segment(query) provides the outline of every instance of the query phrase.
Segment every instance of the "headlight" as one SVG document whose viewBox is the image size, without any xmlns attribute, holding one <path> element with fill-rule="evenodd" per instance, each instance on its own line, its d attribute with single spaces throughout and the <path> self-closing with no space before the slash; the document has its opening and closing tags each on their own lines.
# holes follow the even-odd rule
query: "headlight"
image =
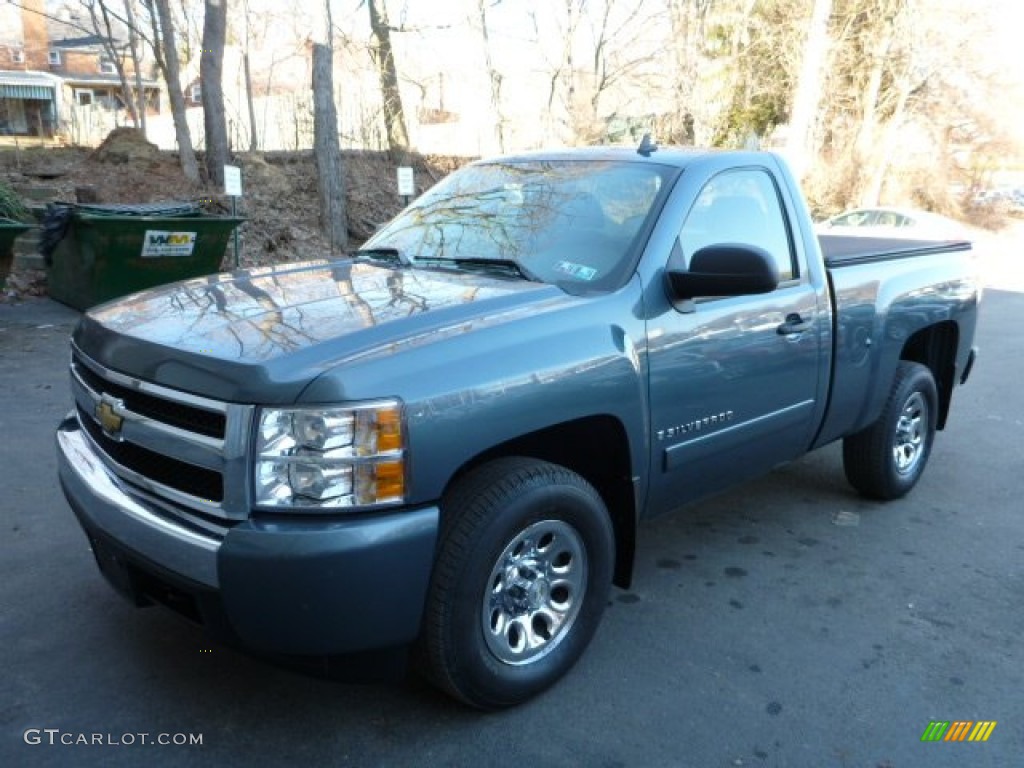
<svg viewBox="0 0 1024 768">
<path fill-rule="evenodd" d="M 260 506 L 299 508 L 327 508 L 362 507 L 401 503 L 405 496 L 404 438 L 400 404 L 395 401 L 383 401 L 347 408 L 316 407 L 279 409 L 263 408 L 259 414 L 254 471 L 255 503 Z"/>
</svg>

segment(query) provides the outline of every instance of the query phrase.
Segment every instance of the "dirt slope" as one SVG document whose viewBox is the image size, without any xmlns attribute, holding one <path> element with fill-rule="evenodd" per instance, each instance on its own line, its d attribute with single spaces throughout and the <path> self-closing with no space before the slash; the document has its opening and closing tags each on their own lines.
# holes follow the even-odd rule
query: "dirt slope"
<svg viewBox="0 0 1024 768">
<path fill-rule="evenodd" d="M 200 200 L 210 213 L 229 213 L 232 201 L 219 190 L 190 184 L 182 175 L 176 154 L 161 151 L 130 128 L 117 129 L 95 150 L 75 148 L 0 149 L 0 177 L 27 196 L 43 194 L 46 199 L 75 201 L 77 188 L 91 187 L 99 202 L 139 203 L 172 200 Z M 238 213 L 248 219 L 240 230 L 242 243 L 242 267 L 319 258 L 331 255 L 331 250 L 320 233 L 315 162 L 311 151 L 239 154 L 231 161 L 242 168 L 243 196 L 238 201 Z M 343 152 L 347 187 L 350 251 L 403 207 L 396 190 L 396 164 L 387 152 Z M 423 191 L 467 160 L 463 158 L 412 155 L 401 163 L 413 166 L 418 191 Z M 9 294 L 38 294 L 45 291 L 45 276 L 40 273 L 16 273 L 8 283 Z"/>
</svg>

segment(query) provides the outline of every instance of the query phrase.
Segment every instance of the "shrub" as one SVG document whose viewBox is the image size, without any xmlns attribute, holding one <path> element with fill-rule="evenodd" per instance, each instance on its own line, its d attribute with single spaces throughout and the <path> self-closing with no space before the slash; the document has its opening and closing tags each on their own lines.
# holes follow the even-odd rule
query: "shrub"
<svg viewBox="0 0 1024 768">
<path fill-rule="evenodd" d="M 8 183 L 0 178 L 0 219 L 4 218 L 16 221 L 27 222 L 32 221 L 32 216 L 17 193 L 12 189 Z"/>
</svg>

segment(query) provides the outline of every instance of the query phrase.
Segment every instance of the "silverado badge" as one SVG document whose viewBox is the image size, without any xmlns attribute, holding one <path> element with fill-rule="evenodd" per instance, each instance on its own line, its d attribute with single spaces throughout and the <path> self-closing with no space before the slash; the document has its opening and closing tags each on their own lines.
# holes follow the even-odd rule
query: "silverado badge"
<svg viewBox="0 0 1024 768">
<path fill-rule="evenodd" d="M 103 394 L 100 402 L 96 405 L 94 414 L 105 435 L 117 441 L 121 440 L 121 431 L 124 420 L 124 402 L 107 394 Z"/>
</svg>

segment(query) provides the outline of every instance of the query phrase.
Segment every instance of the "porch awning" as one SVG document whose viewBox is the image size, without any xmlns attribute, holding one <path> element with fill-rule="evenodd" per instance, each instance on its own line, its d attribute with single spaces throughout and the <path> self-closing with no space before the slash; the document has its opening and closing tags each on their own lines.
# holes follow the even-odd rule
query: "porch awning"
<svg viewBox="0 0 1024 768">
<path fill-rule="evenodd" d="M 13 99 L 50 101 L 54 99 L 54 91 L 53 87 L 49 86 L 18 84 L 8 84 L 0 83 L 0 98 Z"/>
<path fill-rule="evenodd" d="M 58 80 L 48 73 L 31 71 L 0 71 L 0 98 L 9 99 L 55 101 L 57 96 L 55 91 Z"/>
</svg>

